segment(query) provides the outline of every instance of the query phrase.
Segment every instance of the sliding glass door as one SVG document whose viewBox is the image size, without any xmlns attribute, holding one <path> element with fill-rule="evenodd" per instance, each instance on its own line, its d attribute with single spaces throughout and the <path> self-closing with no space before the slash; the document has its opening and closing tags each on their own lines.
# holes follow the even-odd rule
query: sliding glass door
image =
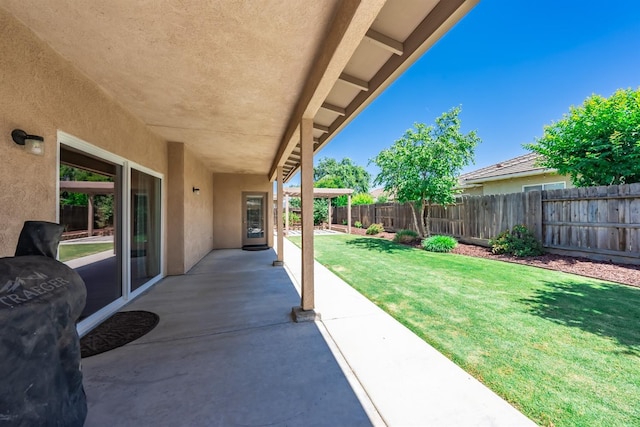
<svg viewBox="0 0 640 427">
<path fill-rule="evenodd" d="M 130 259 L 131 291 L 135 290 L 161 273 L 161 200 L 160 195 L 161 179 L 132 168 L 131 173 L 131 208 L 130 227 L 131 233 L 130 237 L 131 255 Z"/>
<path fill-rule="evenodd" d="M 59 222 L 65 225 L 64 240 L 61 244 L 60 259 L 76 271 L 84 280 L 87 290 L 87 303 L 77 328 L 81 335 L 97 325 L 125 305 L 129 301 L 162 278 L 162 175 L 65 133 L 59 131 L 60 168 L 59 181 L 60 199 Z"/>
<path fill-rule="evenodd" d="M 78 151 L 70 147 L 60 146 L 60 197 L 59 201 L 60 223 L 66 228 L 60 246 L 60 259 L 77 272 L 84 281 L 87 291 L 86 303 L 81 319 L 92 315 L 123 296 L 122 275 L 122 240 L 120 236 L 121 214 L 121 198 L 122 166 Z"/>
</svg>

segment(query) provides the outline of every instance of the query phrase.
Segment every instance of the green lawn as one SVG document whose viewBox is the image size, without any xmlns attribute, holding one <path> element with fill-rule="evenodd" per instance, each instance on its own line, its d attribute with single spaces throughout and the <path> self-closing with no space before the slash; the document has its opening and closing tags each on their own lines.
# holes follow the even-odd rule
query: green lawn
<svg viewBox="0 0 640 427">
<path fill-rule="evenodd" d="M 59 260 L 63 262 L 93 254 L 113 249 L 113 243 L 88 243 L 84 244 L 63 244 L 59 246 Z"/>
<path fill-rule="evenodd" d="M 345 236 L 315 236 L 315 258 L 452 360 L 510 402 L 538 424 L 552 426 L 640 426 L 640 289 L 604 282 L 598 280 L 515 264 L 449 254 L 437 254 L 398 245 L 382 239 Z M 291 238 L 298 246 L 300 238 Z"/>
</svg>

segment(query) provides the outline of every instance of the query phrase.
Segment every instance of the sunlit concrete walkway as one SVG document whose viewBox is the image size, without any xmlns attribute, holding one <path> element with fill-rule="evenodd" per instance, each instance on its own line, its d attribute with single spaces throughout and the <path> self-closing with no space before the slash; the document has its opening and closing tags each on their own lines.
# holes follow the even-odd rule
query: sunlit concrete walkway
<svg viewBox="0 0 640 427">
<path fill-rule="evenodd" d="M 392 426 L 534 426 L 535 424 L 486 387 L 426 343 L 319 263 L 315 261 L 315 293 L 316 311 L 320 313 L 323 325 L 370 400 L 386 424 Z M 301 275 L 300 266 L 301 257 L 299 249 L 285 238 L 284 245 L 286 266 L 299 292 Z"/>
<path fill-rule="evenodd" d="M 292 283 L 299 275 L 300 250 L 285 240 L 286 268 L 270 266 L 275 257 L 274 251 L 248 252 L 237 250 L 213 251 L 186 275 L 167 278 L 125 309 L 152 310 L 160 315 L 160 323 L 153 331 L 137 341 L 115 350 L 82 360 L 89 406 L 87 426 L 203 426 L 254 425 L 356 426 L 360 425 L 513 426 L 533 424 L 505 402 L 446 359 L 331 273 L 316 263 L 316 284 L 317 306 L 323 320 L 315 323 L 292 323 L 288 312 L 301 301 Z"/>
</svg>

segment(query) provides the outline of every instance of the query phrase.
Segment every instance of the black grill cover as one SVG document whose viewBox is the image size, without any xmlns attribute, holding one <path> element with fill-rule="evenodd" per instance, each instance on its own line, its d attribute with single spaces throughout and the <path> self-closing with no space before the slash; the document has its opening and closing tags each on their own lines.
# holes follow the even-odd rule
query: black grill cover
<svg viewBox="0 0 640 427">
<path fill-rule="evenodd" d="M 0 258 L 0 426 L 82 426 L 86 417 L 87 407 L 82 383 L 80 346 L 76 328 L 76 323 L 86 303 L 86 289 L 80 276 L 66 265 L 46 256 L 29 255 L 10 258 Z M 37 249 L 51 256 L 53 246 L 46 244 Z M 46 237 L 41 241 L 45 242 L 50 240 Z M 19 243 L 18 252 L 22 249 Z"/>
</svg>

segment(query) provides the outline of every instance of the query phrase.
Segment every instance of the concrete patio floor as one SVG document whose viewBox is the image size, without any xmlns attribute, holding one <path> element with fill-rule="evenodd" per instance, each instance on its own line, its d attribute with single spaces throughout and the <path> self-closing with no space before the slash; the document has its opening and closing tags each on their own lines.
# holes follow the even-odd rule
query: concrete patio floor
<svg viewBox="0 0 640 427">
<path fill-rule="evenodd" d="M 124 310 L 150 310 L 160 315 L 160 324 L 144 337 L 123 347 L 83 360 L 84 381 L 89 407 L 86 426 L 214 426 L 254 425 L 357 426 L 361 425 L 422 426 L 525 426 L 533 423 L 323 267 L 316 263 L 316 306 L 322 317 L 320 322 L 292 323 L 290 309 L 299 304 L 300 251 L 285 239 L 285 268 L 270 266 L 276 255 L 273 251 L 218 250 L 209 254 L 186 275 L 168 277 Z"/>
</svg>

